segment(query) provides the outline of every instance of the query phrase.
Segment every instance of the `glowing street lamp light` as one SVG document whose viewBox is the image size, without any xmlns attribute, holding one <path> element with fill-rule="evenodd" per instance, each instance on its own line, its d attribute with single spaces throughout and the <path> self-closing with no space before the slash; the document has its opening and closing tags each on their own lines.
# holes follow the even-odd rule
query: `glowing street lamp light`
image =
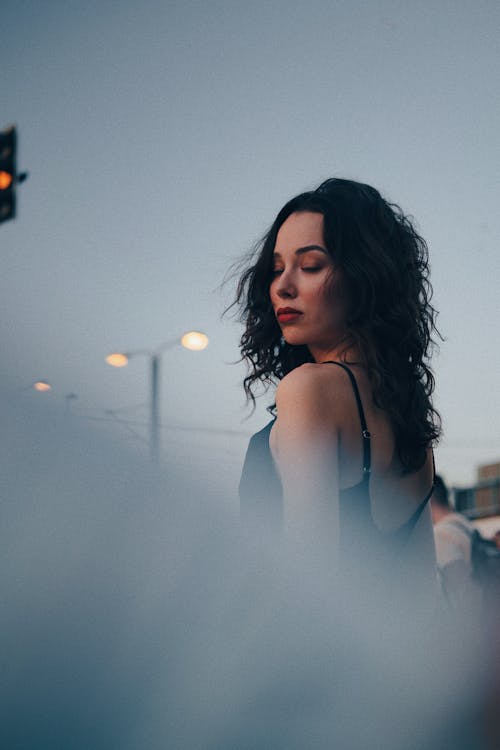
<svg viewBox="0 0 500 750">
<path fill-rule="evenodd" d="M 180 342 L 182 346 L 190 350 L 195 351 L 199 351 L 203 350 L 208 346 L 209 340 L 207 335 L 201 332 L 195 331 L 191 331 L 186 333 L 181 337 Z"/>
<path fill-rule="evenodd" d="M 108 364 L 114 367 L 118 367 L 118 368 L 126 366 L 128 364 L 129 358 L 126 354 L 117 352 L 116 353 L 112 353 L 107 356 L 105 360 Z"/>
<path fill-rule="evenodd" d="M 207 335 L 198 331 L 188 331 L 180 337 L 162 344 L 154 350 L 138 350 L 130 352 L 115 352 L 108 355 L 104 360 L 113 367 L 123 367 L 127 365 L 130 358 L 139 355 L 145 355 L 149 357 L 150 363 L 150 380 L 151 384 L 150 407 L 150 455 L 153 463 L 158 463 L 160 438 L 159 427 L 159 381 L 161 356 L 163 352 L 174 347 L 180 343 L 183 347 L 192 351 L 202 351 L 208 346 L 209 340 Z"/>
<path fill-rule="evenodd" d="M 34 383 L 33 386 L 34 389 L 39 392 L 48 392 L 52 390 L 52 386 L 47 381 L 43 380 L 39 380 Z"/>
</svg>

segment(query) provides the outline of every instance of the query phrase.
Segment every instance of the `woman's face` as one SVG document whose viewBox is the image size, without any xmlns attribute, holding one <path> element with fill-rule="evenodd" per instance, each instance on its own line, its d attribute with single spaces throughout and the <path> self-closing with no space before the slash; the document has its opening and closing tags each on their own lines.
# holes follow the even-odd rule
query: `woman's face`
<svg viewBox="0 0 500 750">
<path fill-rule="evenodd" d="M 291 214 L 282 225 L 278 233 L 274 253 L 274 273 L 270 288 L 270 297 L 274 311 L 286 342 L 292 345 L 306 345 L 316 361 L 323 361 L 342 341 L 346 328 L 346 312 L 344 300 L 337 283 L 340 272 L 334 268 L 333 263 L 325 247 L 323 235 L 323 214 L 304 211 Z"/>
</svg>

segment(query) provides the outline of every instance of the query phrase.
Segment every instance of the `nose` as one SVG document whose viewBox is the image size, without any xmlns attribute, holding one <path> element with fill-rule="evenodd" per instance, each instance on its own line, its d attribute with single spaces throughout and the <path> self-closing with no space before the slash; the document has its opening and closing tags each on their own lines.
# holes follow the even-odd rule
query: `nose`
<svg viewBox="0 0 500 750">
<path fill-rule="evenodd" d="M 277 278 L 275 286 L 275 292 L 278 297 L 282 299 L 288 299 L 296 297 L 297 293 L 296 287 L 289 273 L 285 271 Z"/>
</svg>

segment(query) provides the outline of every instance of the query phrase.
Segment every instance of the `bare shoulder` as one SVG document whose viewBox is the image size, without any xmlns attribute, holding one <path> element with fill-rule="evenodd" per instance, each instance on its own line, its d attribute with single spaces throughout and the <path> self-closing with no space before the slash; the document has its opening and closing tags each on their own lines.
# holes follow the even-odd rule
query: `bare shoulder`
<svg viewBox="0 0 500 750">
<path fill-rule="evenodd" d="M 317 378 L 317 365 L 310 363 L 306 363 L 296 368 L 287 374 L 279 383 L 277 389 L 277 395 L 284 395 L 293 394 L 296 390 L 300 390 L 312 387 Z"/>
<path fill-rule="evenodd" d="M 325 397 L 333 396 L 338 388 L 342 388 L 346 382 L 345 374 L 340 367 L 332 367 L 327 364 L 306 363 L 296 368 L 289 373 L 280 381 L 276 393 L 277 403 L 290 400 L 305 399 L 313 401 L 317 399 L 325 403 Z"/>
<path fill-rule="evenodd" d="M 338 386 L 342 387 L 342 372 L 339 368 L 335 368 L 320 364 L 308 363 L 293 370 L 280 381 L 276 393 L 276 401 L 278 416 L 278 423 L 286 421 L 290 426 L 295 425 L 303 429 L 307 424 L 330 431 L 337 429 L 338 396 L 339 392 Z"/>
</svg>

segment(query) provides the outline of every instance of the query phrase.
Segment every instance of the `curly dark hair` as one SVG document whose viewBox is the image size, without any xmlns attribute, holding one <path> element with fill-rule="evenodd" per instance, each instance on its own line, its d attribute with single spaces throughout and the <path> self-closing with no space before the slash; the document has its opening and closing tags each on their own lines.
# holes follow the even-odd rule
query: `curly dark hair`
<svg viewBox="0 0 500 750">
<path fill-rule="evenodd" d="M 253 387 L 258 382 L 268 385 L 279 380 L 296 367 L 313 359 L 307 347 L 290 345 L 284 341 L 272 308 L 269 291 L 274 265 L 273 254 L 278 232 L 285 220 L 295 211 L 321 212 L 324 220 L 324 242 L 332 261 L 342 271 L 341 278 L 348 305 L 347 326 L 348 342 L 360 351 L 372 387 L 374 402 L 390 415 L 397 448 L 404 474 L 415 471 L 425 463 L 427 449 L 440 435 L 440 418 L 431 401 L 435 379 L 428 363 L 438 332 L 435 323 L 437 312 L 431 304 L 432 288 L 429 278 L 428 248 L 409 219 L 397 205 L 386 201 L 372 186 L 344 179 L 332 178 L 322 183 L 316 190 L 303 193 L 286 203 L 257 247 L 252 263 L 239 278 L 235 303 L 241 310 L 240 319 L 246 326 L 240 342 L 242 358 L 249 364 L 249 373 L 244 380 L 244 388 L 248 399 L 255 402 Z"/>
</svg>

